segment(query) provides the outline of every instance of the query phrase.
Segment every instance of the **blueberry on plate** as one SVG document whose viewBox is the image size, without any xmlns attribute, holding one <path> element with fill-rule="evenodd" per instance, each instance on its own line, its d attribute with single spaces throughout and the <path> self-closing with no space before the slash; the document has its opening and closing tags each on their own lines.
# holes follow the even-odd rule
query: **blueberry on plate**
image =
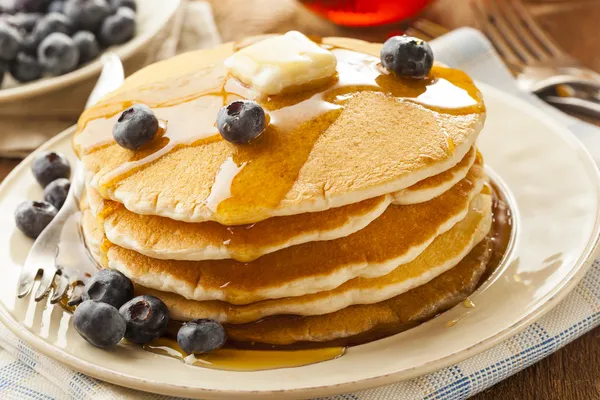
<svg viewBox="0 0 600 400">
<path fill-rule="evenodd" d="M 127 326 L 125 338 L 130 341 L 139 344 L 148 343 L 161 336 L 166 332 L 169 321 L 169 312 L 167 307 L 161 300 L 156 297 L 148 295 L 142 295 L 134 298 L 121 306 L 119 310 L 125 321 Z"/>
<path fill-rule="evenodd" d="M 22 40 L 22 38 L 18 30 L 12 26 L 5 22 L 0 21 L 0 60 L 11 61 L 16 58 L 20 48 Z"/>
<path fill-rule="evenodd" d="M 116 345 L 124 336 L 126 329 L 126 322 L 116 308 L 108 304 L 91 300 L 87 300 L 78 305 L 73 314 L 73 325 L 77 332 L 89 343 L 97 347 L 104 348 Z"/>
<path fill-rule="evenodd" d="M 102 44 L 106 46 L 116 45 L 125 43 L 132 39 L 135 34 L 136 28 L 135 12 L 131 9 L 127 7 L 120 7 L 115 14 L 108 17 L 103 21 L 99 34 L 99 38 Z"/>
<path fill-rule="evenodd" d="M 381 60 L 383 67 L 399 76 L 415 78 L 425 78 L 429 73 L 433 65 L 434 58 L 432 50 L 427 42 L 417 38 L 408 36 L 395 36 L 388 39 L 384 44 L 380 53 Z"/>
<path fill-rule="evenodd" d="M 137 11 L 137 5 L 135 0 L 110 0 L 110 3 L 113 9 L 115 10 L 121 7 L 126 7 L 131 9 L 135 11 Z"/>
<path fill-rule="evenodd" d="M 226 332 L 222 325 L 216 321 L 208 319 L 198 319 L 192 321 L 186 322 L 179 330 L 177 334 L 177 341 L 179 345 L 186 353 L 193 354 L 207 353 L 215 350 L 221 347 L 225 344 L 227 337 Z"/>
<path fill-rule="evenodd" d="M 137 104 L 122 112 L 113 128 L 113 136 L 116 142 L 122 147 L 131 150 L 136 150 L 153 139 L 157 133 L 159 128 L 158 121 L 152 110 L 148 106 L 141 104 Z"/>
<path fill-rule="evenodd" d="M 53 12 L 62 13 L 64 14 L 65 0 L 55 0 L 50 3 L 48 7 L 48 11 L 49 13 Z"/>
<path fill-rule="evenodd" d="M 44 152 L 37 156 L 32 163 L 32 171 L 35 178 L 42 187 L 46 187 L 51 182 L 60 178 L 69 178 L 71 173 L 71 168 L 67 159 L 61 154 L 54 152 Z"/>
<path fill-rule="evenodd" d="M 264 131 L 266 127 L 266 116 L 262 107 L 257 102 L 246 100 L 235 101 L 224 107 L 217 113 L 217 127 L 222 137 L 229 142 L 236 144 L 247 144 L 261 135 Z"/>
<path fill-rule="evenodd" d="M 53 12 L 46 15 L 37 22 L 32 32 L 32 38 L 37 46 L 48 36 L 53 33 L 62 33 L 69 36 L 73 30 L 73 24 L 71 20 L 63 14 L 55 12 Z"/>
<path fill-rule="evenodd" d="M 79 61 L 80 64 L 83 64 L 96 58 L 100 53 L 100 47 L 97 41 L 95 36 L 92 32 L 86 31 L 80 31 L 73 36 L 73 40 L 78 49 L 80 54 Z"/>
<path fill-rule="evenodd" d="M 28 82 L 36 80 L 40 78 L 43 73 L 43 69 L 37 59 L 30 55 L 24 52 L 19 52 L 16 59 L 11 62 L 9 68 L 10 72 L 14 79 L 20 82 Z"/>
<path fill-rule="evenodd" d="M 66 0 L 64 7 L 64 14 L 71 19 L 78 28 L 90 31 L 96 31 L 100 26 L 105 18 L 111 13 L 111 9 L 106 0 Z"/>
<path fill-rule="evenodd" d="M 38 59 L 46 71 L 58 76 L 75 70 L 79 61 L 79 50 L 74 41 L 68 36 L 62 33 L 55 32 L 46 37 L 41 43 L 38 49 Z"/>
<path fill-rule="evenodd" d="M 100 271 L 90 278 L 84 288 L 82 296 L 82 300 L 92 300 L 109 304 L 114 307 L 118 308 L 128 301 L 133 298 L 134 292 L 132 281 L 120 272 L 115 270 L 106 269 Z"/>
<path fill-rule="evenodd" d="M 71 185 L 69 180 L 64 178 L 60 178 L 55 180 L 46 186 L 44 190 L 43 196 L 43 200 L 49 203 L 59 210 L 61 209 L 67 199 L 69 190 Z"/>
<path fill-rule="evenodd" d="M 16 226 L 27 236 L 33 239 L 37 238 L 40 234 L 52 220 L 56 215 L 58 211 L 52 204 L 46 202 L 26 201 L 18 206 L 14 214 Z"/>
</svg>

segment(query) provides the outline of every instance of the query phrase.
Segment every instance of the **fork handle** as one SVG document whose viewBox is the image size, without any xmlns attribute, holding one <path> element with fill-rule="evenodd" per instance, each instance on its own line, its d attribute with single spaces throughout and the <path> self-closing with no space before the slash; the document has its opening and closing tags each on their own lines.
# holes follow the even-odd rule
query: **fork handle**
<svg viewBox="0 0 600 400">
<path fill-rule="evenodd" d="M 547 96 L 542 99 L 549 103 L 564 111 L 576 112 L 590 116 L 595 118 L 600 119 L 600 103 L 595 102 L 575 97 L 569 97 Z"/>
</svg>

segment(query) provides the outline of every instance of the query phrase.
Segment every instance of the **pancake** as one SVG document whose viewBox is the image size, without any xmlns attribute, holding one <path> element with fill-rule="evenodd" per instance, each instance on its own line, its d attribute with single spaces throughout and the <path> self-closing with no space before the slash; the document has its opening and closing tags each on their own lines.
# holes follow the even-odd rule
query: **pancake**
<svg viewBox="0 0 600 400">
<path fill-rule="evenodd" d="M 269 316 L 281 314 L 302 315 L 315 315 L 328 314 L 356 304 L 371 304 L 380 302 L 399 295 L 426 283 L 455 266 L 480 242 L 488 235 L 492 222 L 492 203 L 490 194 L 482 194 L 473 199 L 469 214 L 449 231 L 437 237 L 427 249 L 411 262 L 401 265 L 388 274 L 375 278 L 355 278 L 332 290 L 309 295 L 264 301 L 242 306 L 237 306 L 222 302 L 212 301 L 192 301 L 171 293 L 148 290 L 142 287 L 138 288 L 138 292 L 145 294 L 152 294 L 162 299 L 168 306 L 172 317 L 177 320 L 188 320 L 200 318 L 208 318 L 217 320 L 223 323 L 241 324 L 255 321 Z"/>
<path fill-rule="evenodd" d="M 471 166 L 476 162 L 483 163 L 482 157 L 474 145 L 467 155 L 456 165 L 448 170 L 417 183 L 407 188 L 392 194 L 392 200 L 394 204 L 403 205 L 415 204 L 428 201 L 440 195 L 452 187 L 466 176 Z"/>
<path fill-rule="evenodd" d="M 235 304 L 246 304 L 262 300 L 304 295 L 332 289 L 355 277 L 375 277 L 387 274 L 399 265 L 412 261 L 439 235 L 447 231 L 466 216 L 470 202 L 480 191 L 485 180 L 485 175 L 480 165 L 474 165 L 467 176 L 447 192 L 426 203 L 403 206 L 389 206 L 382 215 L 362 230 L 343 238 L 324 242 L 313 242 L 290 247 L 261 257 L 251 262 L 245 263 L 232 260 L 184 261 L 154 259 L 113 245 L 107 251 L 108 267 L 121 271 L 135 283 L 157 290 L 176 293 L 188 299 L 201 300 L 220 300 Z"/>
<path fill-rule="evenodd" d="M 147 67 L 128 79 L 125 84 L 82 115 L 73 145 L 85 167 L 93 174 L 92 185 L 105 198 L 120 202 L 133 213 L 155 215 L 188 222 L 216 221 L 225 225 L 251 224 L 271 217 L 323 211 L 398 191 L 447 170 L 464 158 L 481 130 L 485 116 L 481 95 L 469 77 L 461 71 L 441 66 L 434 66 L 431 79 L 420 80 L 400 79 L 384 74 L 378 66 L 379 46 L 360 41 L 333 38 L 324 40 L 338 58 L 338 77 L 322 87 L 310 88 L 292 95 L 261 97 L 227 75 L 221 62 L 232 53 L 232 44 L 182 55 Z M 215 127 L 215 115 L 223 105 L 240 98 L 253 99 L 259 102 L 270 116 L 270 125 L 259 141 L 247 146 L 236 146 L 222 140 Z M 134 152 L 118 147 L 112 138 L 112 128 L 120 112 L 135 102 L 151 106 L 163 125 L 159 137 L 144 149 Z"/>
<path fill-rule="evenodd" d="M 126 249 L 132 250 L 152 258 L 196 261 L 212 259 L 234 259 L 240 261 L 251 261 L 263 255 L 295 245 L 316 241 L 331 240 L 347 236 L 362 229 L 383 213 L 391 201 L 407 204 L 411 201 L 417 203 L 427 201 L 445 192 L 466 176 L 469 169 L 475 163 L 481 167 L 484 163 L 480 157 L 475 162 L 476 150 L 474 146 L 459 164 L 439 175 L 431 177 L 391 196 L 380 196 L 357 203 L 320 212 L 281 217 L 274 217 L 251 225 L 235 226 L 225 226 L 211 221 L 200 223 L 187 223 L 162 217 L 135 214 L 115 202 L 105 200 L 92 188 L 88 184 L 87 191 L 92 211 L 104 221 L 104 230 L 109 241 Z"/>
<path fill-rule="evenodd" d="M 379 303 L 350 306 L 333 313 L 321 315 L 303 317 L 284 315 L 269 317 L 255 323 L 239 325 L 226 325 L 229 340 L 243 342 L 264 343 L 278 345 L 288 345 L 300 342 L 330 342 L 326 345 L 348 345 L 359 344 L 385 337 L 408 329 L 457 305 L 473 293 L 485 272 L 490 258 L 491 240 L 488 236 L 481 242 L 458 265 L 427 283 L 400 295 Z"/>
<path fill-rule="evenodd" d="M 226 325 L 229 338 L 237 341 L 286 345 L 301 342 L 333 342 L 328 344 L 344 345 L 364 343 L 405 330 L 446 310 L 461 302 L 474 291 L 486 270 L 492 252 L 490 235 L 484 239 L 464 258 L 454 267 L 426 283 L 398 296 L 375 304 L 353 305 L 338 311 L 328 314 L 304 317 L 289 315 L 278 315 L 265 318 L 255 323 L 236 325 Z M 137 294 L 150 293 L 156 295 L 166 302 L 174 319 L 183 320 L 204 316 L 205 310 L 201 302 L 191 301 L 170 293 L 160 292 L 137 286 L 136 290 Z M 89 245 L 88 233 L 97 231 L 85 229 L 84 222 L 84 233 Z M 88 209 L 86 214 L 91 215 Z"/>
</svg>

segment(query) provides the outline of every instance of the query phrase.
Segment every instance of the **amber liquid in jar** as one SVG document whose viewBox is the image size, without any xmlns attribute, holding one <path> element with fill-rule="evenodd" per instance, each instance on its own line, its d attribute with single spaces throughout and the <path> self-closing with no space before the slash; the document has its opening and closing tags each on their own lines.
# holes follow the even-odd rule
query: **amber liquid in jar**
<svg viewBox="0 0 600 400">
<path fill-rule="evenodd" d="M 307 8 L 339 25 L 360 27 L 376 26 L 400 21 L 414 16 L 428 4 L 431 0 L 300 0 Z"/>
</svg>

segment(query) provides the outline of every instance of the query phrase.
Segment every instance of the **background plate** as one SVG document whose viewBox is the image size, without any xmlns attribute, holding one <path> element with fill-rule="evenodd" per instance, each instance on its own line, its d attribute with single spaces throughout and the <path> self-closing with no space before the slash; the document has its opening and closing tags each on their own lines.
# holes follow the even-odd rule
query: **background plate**
<svg viewBox="0 0 600 400">
<path fill-rule="evenodd" d="M 480 148 L 489 166 L 507 185 L 518 208 L 515 215 L 516 233 L 511 253 L 497 272 L 471 298 L 476 308 L 458 306 L 436 318 L 413 329 L 379 341 L 351 348 L 339 359 L 304 367 L 255 372 L 228 372 L 188 366 L 176 360 L 146 352 L 136 347 L 124 346 L 108 351 L 94 348 L 81 339 L 70 324 L 70 315 L 58 307 L 33 303 L 30 298 L 18 300 L 15 295 L 17 277 L 32 242 L 14 228 L 13 212 L 18 204 L 25 199 L 40 199 L 42 193 L 30 173 L 30 157 L 14 170 L 0 187 L 0 259 L 3 274 L 0 283 L 0 320 L 18 336 L 43 353 L 89 375 L 118 384 L 143 390 L 189 397 L 216 398 L 246 397 L 263 398 L 268 392 L 280 397 L 313 397 L 363 389 L 425 374 L 457 362 L 485 350 L 519 331 L 556 305 L 580 280 L 589 266 L 599 238 L 600 181 L 596 165 L 582 146 L 568 131 L 553 124 L 544 114 L 528 104 L 481 84 L 488 108 L 488 121 L 479 141 Z M 42 147 L 64 152 L 74 159 L 70 144 L 71 129 Z M 447 327 L 448 322 L 456 321 L 455 325 Z"/>
</svg>

